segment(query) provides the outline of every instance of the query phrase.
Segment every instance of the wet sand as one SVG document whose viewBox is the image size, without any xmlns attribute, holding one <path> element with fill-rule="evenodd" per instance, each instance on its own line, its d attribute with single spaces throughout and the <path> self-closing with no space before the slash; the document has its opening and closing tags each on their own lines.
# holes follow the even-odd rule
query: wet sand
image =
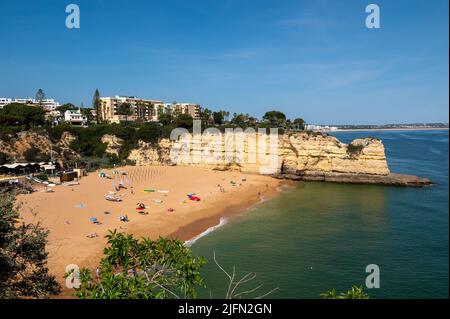
<svg viewBox="0 0 450 319">
<path fill-rule="evenodd" d="M 79 181 L 80 185 L 70 186 L 56 186 L 53 193 L 42 192 L 43 187 L 33 194 L 19 196 L 17 200 L 22 204 L 20 211 L 25 222 L 41 222 L 49 231 L 47 250 L 49 254 L 48 267 L 63 287 L 63 292 L 60 297 L 68 297 L 73 292 L 65 288 L 64 273 L 67 265 L 75 264 L 81 267 L 96 268 L 106 245 L 105 235 L 112 229 L 155 239 L 162 235 L 183 240 L 189 240 L 211 227 L 218 224 L 221 217 L 227 217 L 241 212 L 262 200 L 276 195 L 277 189 L 283 182 L 267 176 L 243 174 L 239 172 L 217 171 L 192 167 L 174 167 L 155 166 L 153 167 L 127 167 L 117 169 L 127 175 L 116 175 L 116 186 L 121 177 L 126 188 L 115 194 L 124 200 L 120 202 L 112 202 L 105 200 L 104 196 L 114 189 L 113 180 L 99 177 L 98 173 L 91 173 Z M 148 215 L 140 215 L 135 208 L 140 201 L 147 206 Z M 151 189 L 167 191 L 169 193 L 143 193 L 142 189 Z M 187 195 L 193 193 L 202 199 L 198 202 L 189 200 Z M 119 220 L 119 215 L 127 215 L 130 221 L 124 222 Z M 97 218 L 100 224 L 90 223 L 91 216 Z M 96 233 L 99 237 L 91 238 L 85 237 L 91 233 Z M 219 184 L 223 186 L 225 192 L 221 192 Z M 111 170 L 106 170 L 107 174 L 113 175 Z M 174 212 L 169 212 L 168 208 L 173 208 Z M 155 203 L 159 199 L 163 203 Z"/>
</svg>

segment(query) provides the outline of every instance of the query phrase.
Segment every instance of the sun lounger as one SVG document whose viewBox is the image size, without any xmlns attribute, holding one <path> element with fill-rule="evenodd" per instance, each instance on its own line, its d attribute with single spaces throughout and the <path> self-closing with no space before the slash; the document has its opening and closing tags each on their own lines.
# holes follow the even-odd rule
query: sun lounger
<svg viewBox="0 0 450 319">
<path fill-rule="evenodd" d="M 105 199 L 109 201 L 117 202 L 121 202 L 122 200 L 121 198 L 116 196 L 110 195 L 105 195 Z"/>
</svg>

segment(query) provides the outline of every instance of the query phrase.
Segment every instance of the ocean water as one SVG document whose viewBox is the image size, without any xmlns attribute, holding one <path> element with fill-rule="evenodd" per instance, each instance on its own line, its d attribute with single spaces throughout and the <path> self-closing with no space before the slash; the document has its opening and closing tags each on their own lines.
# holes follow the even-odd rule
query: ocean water
<svg viewBox="0 0 450 319">
<path fill-rule="evenodd" d="M 231 272 L 235 265 L 237 278 L 251 271 L 258 274 L 253 281 L 242 286 L 237 290 L 244 291 L 264 283 L 262 288 L 245 296 L 255 297 L 275 288 L 279 288 L 269 296 L 275 298 L 320 298 L 320 293 L 332 288 L 343 291 L 355 284 L 364 285 L 367 274 L 366 265 L 375 264 L 380 267 L 380 289 L 366 289 L 372 298 L 448 298 L 449 272 L 449 138 L 448 131 L 402 131 L 340 132 L 333 134 L 344 142 L 348 142 L 355 138 L 373 136 L 382 139 L 385 144 L 389 167 L 393 172 L 414 174 L 431 179 L 436 184 L 427 188 L 410 188 L 369 185 L 349 185 L 315 182 L 301 183 L 296 187 L 280 193 L 276 198 L 258 205 L 236 217 L 231 218 L 226 224 L 196 241 L 192 246 L 194 253 L 205 257 L 210 261 L 202 270 L 208 286 L 199 292 L 203 298 L 224 298 L 227 287 L 226 277 L 212 261 L 213 251 L 222 266 Z"/>
</svg>

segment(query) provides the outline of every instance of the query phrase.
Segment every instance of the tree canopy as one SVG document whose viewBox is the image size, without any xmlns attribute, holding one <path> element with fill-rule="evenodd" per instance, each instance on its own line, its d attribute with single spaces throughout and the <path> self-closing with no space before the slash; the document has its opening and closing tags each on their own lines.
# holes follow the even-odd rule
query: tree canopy
<svg viewBox="0 0 450 319">
<path fill-rule="evenodd" d="M 188 129 L 192 128 L 193 126 L 193 119 L 191 115 L 187 114 L 180 114 L 176 117 L 175 122 L 175 124 L 180 127 L 182 127 Z"/>
<path fill-rule="evenodd" d="M 13 126 L 20 126 L 24 125 L 27 129 L 35 125 L 43 125 L 45 122 L 45 111 L 41 108 L 20 103 L 12 103 L 3 107 L 0 111 L 0 125 Z"/>
<path fill-rule="evenodd" d="M 106 235 L 108 247 L 104 249 L 104 255 L 100 263 L 98 270 L 94 276 L 88 269 L 81 269 L 79 275 L 80 285 L 76 290 L 75 296 L 84 299 L 118 299 L 122 298 L 133 299 L 197 298 L 196 288 L 204 286 L 204 281 L 200 274 L 200 268 L 206 263 L 203 258 L 192 256 L 189 248 L 185 247 L 183 241 L 161 238 L 154 240 L 144 238 L 139 240 L 128 234 L 123 234 L 115 230 Z M 71 272 L 66 275 L 71 277 Z"/>
<path fill-rule="evenodd" d="M 46 96 L 43 90 L 42 89 L 38 89 L 38 90 L 35 96 L 35 100 L 37 100 L 39 104 L 39 106 L 42 106 L 42 102 L 46 97 Z"/>
<path fill-rule="evenodd" d="M 130 103 L 124 102 L 125 103 L 121 103 L 118 107 L 117 112 L 119 115 L 123 115 L 126 117 L 126 121 L 128 121 L 128 116 L 132 115 L 132 108 Z"/>
<path fill-rule="evenodd" d="M 284 126 L 284 125 L 286 121 L 286 115 L 283 113 L 279 111 L 273 110 L 274 111 L 269 111 L 264 114 L 263 119 L 264 120 L 272 125 L 280 126 Z"/>
<path fill-rule="evenodd" d="M 98 89 L 96 89 L 93 96 L 92 107 L 94 111 L 95 109 L 96 115 L 96 119 L 97 125 L 100 121 L 100 102 L 101 104 L 100 98 L 100 94 Z"/>
<path fill-rule="evenodd" d="M 75 110 L 79 108 L 74 105 L 75 104 L 70 103 L 66 103 L 56 108 L 56 110 L 61 112 L 63 113 L 67 111 L 68 110 Z"/>
<path fill-rule="evenodd" d="M 222 124 L 224 120 L 224 115 L 222 111 L 218 111 L 220 112 L 213 112 L 213 119 L 215 124 L 218 125 L 222 125 Z"/>
<path fill-rule="evenodd" d="M 296 118 L 293 122 L 294 128 L 297 130 L 304 130 L 305 126 L 305 121 L 301 118 Z"/>
<path fill-rule="evenodd" d="M 0 299 L 5 298 L 47 298 L 52 295 L 56 294 L 60 291 L 60 287 L 55 278 L 48 273 L 47 262 L 47 254 L 45 247 L 47 240 L 48 231 L 44 230 L 39 223 L 35 224 L 27 224 L 21 221 L 19 214 L 14 206 L 14 196 L 3 194 L 0 197 Z"/>
</svg>

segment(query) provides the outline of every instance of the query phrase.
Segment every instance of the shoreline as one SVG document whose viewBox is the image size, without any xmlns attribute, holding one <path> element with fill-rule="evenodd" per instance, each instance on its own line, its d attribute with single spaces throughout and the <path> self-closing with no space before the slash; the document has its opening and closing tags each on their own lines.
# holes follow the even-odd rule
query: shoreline
<svg viewBox="0 0 450 319">
<path fill-rule="evenodd" d="M 439 130 L 449 130 L 449 128 L 433 128 L 429 127 L 431 128 L 377 128 L 357 129 L 339 129 L 335 131 L 324 131 L 324 133 L 346 132 L 350 132 L 354 131 L 354 132 L 375 131 L 418 131 Z"/>
<path fill-rule="evenodd" d="M 119 203 L 107 202 L 102 195 L 110 186 L 111 181 L 99 178 L 97 172 L 82 178 L 78 186 L 57 186 L 54 193 L 37 192 L 26 195 L 20 195 L 17 200 L 22 203 L 21 216 L 26 222 L 40 221 L 44 227 L 50 231 L 47 248 L 49 254 L 48 265 L 50 271 L 61 285 L 63 291 L 55 298 L 72 298 L 73 291 L 65 287 L 64 273 L 66 265 L 73 264 L 86 268 L 95 269 L 103 255 L 103 250 L 106 246 L 105 236 L 108 230 L 116 229 L 122 232 L 133 234 L 136 238 L 145 237 L 156 239 L 160 236 L 180 239 L 184 241 L 191 240 L 219 223 L 221 218 L 232 218 L 241 214 L 261 202 L 261 198 L 267 200 L 279 194 L 279 186 L 293 184 L 293 182 L 277 180 L 268 176 L 245 174 L 234 171 L 223 172 L 191 167 L 136 167 L 135 170 L 146 171 L 139 188 L 135 186 L 135 194 L 131 195 L 129 190 L 123 192 L 123 201 Z M 148 194 L 138 193 L 138 189 L 148 184 L 161 185 L 158 189 L 167 189 L 171 192 L 163 196 L 156 193 Z M 143 198 L 150 207 L 148 215 L 140 215 L 128 208 L 136 206 L 136 202 L 141 202 Z M 186 195 L 193 192 L 190 190 L 196 190 L 196 194 L 202 198 L 200 202 L 185 201 Z M 127 209 L 130 222 L 125 223 L 118 221 L 118 215 Z M 102 224 L 97 226 L 88 222 L 91 215 L 97 217 Z M 218 180 L 225 184 L 225 193 L 220 192 L 217 188 Z M 86 238 L 86 234 L 94 231 L 98 234 L 98 238 Z M 244 180 L 234 186 L 229 184 L 229 180 L 239 180 Z M 160 204 L 152 203 L 155 198 L 163 198 L 164 202 Z M 169 206 L 175 209 L 174 213 L 165 212 Z M 79 208 L 77 203 L 85 203 L 85 208 Z M 130 167 L 125 167 L 118 170 L 134 170 Z M 109 215 L 102 215 L 104 210 L 110 211 Z"/>
<path fill-rule="evenodd" d="M 250 198 L 230 206 L 225 207 L 212 216 L 197 220 L 187 225 L 181 227 L 176 231 L 168 235 L 169 238 L 176 238 L 185 241 L 189 241 L 200 235 L 205 231 L 220 224 L 222 218 L 226 218 L 228 220 L 242 215 L 253 208 L 275 197 L 284 190 L 279 188 L 283 188 L 290 187 L 296 183 L 288 180 L 281 182 L 276 188 L 269 188 L 264 192 L 260 193 L 266 197 L 261 196 Z"/>
</svg>

